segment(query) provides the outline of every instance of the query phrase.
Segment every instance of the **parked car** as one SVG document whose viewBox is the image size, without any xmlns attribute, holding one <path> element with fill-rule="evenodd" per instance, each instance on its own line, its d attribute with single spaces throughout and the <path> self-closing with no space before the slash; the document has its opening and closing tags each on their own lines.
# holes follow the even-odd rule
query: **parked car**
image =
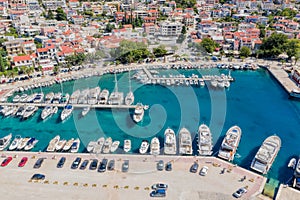
<svg viewBox="0 0 300 200">
<path fill-rule="evenodd" d="M 44 158 L 39 158 L 34 165 L 34 168 L 40 168 L 44 160 Z"/>
<path fill-rule="evenodd" d="M 163 160 L 159 160 L 157 163 L 157 169 L 158 171 L 162 171 L 164 167 L 164 161 Z"/>
<path fill-rule="evenodd" d="M 93 159 L 89 167 L 90 170 L 95 170 L 97 168 L 98 164 L 98 160 L 97 159 Z"/>
<path fill-rule="evenodd" d="M 198 171 L 199 164 L 196 162 L 194 162 L 190 169 L 190 172 L 195 173 Z"/>
<path fill-rule="evenodd" d="M 162 189 L 157 189 L 159 190 L 155 190 L 150 193 L 150 196 L 153 197 L 165 197 L 166 195 L 166 190 Z"/>
<path fill-rule="evenodd" d="M 84 160 L 80 166 L 81 171 L 82 170 L 86 169 L 87 166 L 89 162 L 89 160 Z"/>
<path fill-rule="evenodd" d="M 108 164 L 107 169 L 111 171 L 115 169 L 115 160 L 110 160 Z"/>
<path fill-rule="evenodd" d="M 162 183 L 158 183 L 151 186 L 153 187 L 150 187 L 154 190 L 162 189 L 167 190 L 168 186 L 167 184 Z"/>
<path fill-rule="evenodd" d="M 20 162 L 19 161 L 18 167 L 24 167 L 28 160 L 28 157 L 23 157 Z"/>
<path fill-rule="evenodd" d="M 234 193 L 233 194 L 234 197 L 238 198 L 242 197 L 246 192 L 247 194 L 247 189 L 245 187 L 241 187 L 243 188 L 240 188 Z"/>
<path fill-rule="evenodd" d="M 4 160 L 3 161 L 1 164 L 2 167 L 5 167 L 6 166 L 11 162 L 12 158 L 13 157 L 8 157 Z"/>
<path fill-rule="evenodd" d="M 62 168 L 66 160 L 66 158 L 65 157 L 61 157 L 61 158 L 57 164 L 57 168 Z"/>
<path fill-rule="evenodd" d="M 77 169 L 81 161 L 81 158 L 79 157 L 77 157 L 73 162 L 71 166 L 71 169 Z"/>
<path fill-rule="evenodd" d="M 165 167 L 165 170 L 168 171 L 172 171 L 172 163 L 170 162 L 168 162 Z"/>
<path fill-rule="evenodd" d="M 208 167 L 207 166 L 203 166 L 201 169 L 199 174 L 202 176 L 206 176 L 208 172 Z"/>
<path fill-rule="evenodd" d="M 44 180 L 45 179 L 45 175 L 41 174 L 34 174 L 31 178 L 31 180 Z"/>
<path fill-rule="evenodd" d="M 123 164 L 122 165 L 122 172 L 128 172 L 129 168 L 129 160 L 124 160 Z"/>
<path fill-rule="evenodd" d="M 98 172 L 105 172 L 106 171 L 106 167 L 108 162 L 108 160 L 104 158 L 101 162 L 98 168 Z"/>
</svg>

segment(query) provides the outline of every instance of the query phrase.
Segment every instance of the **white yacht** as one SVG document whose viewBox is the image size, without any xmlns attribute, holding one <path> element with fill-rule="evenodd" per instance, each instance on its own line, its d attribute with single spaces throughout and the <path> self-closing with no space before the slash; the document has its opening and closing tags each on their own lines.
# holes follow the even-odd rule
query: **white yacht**
<svg viewBox="0 0 300 200">
<path fill-rule="evenodd" d="M 15 115 L 17 117 L 22 117 L 25 112 L 25 106 L 20 106 L 17 111 Z"/>
<path fill-rule="evenodd" d="M 211 84 L 215 89 L 218 85 L 218 82 L 216 80 L 212 79 L 210 83 L 211 83 Z"/>
<path fill-rule="evenodd" d="M 111 153 L 115 152 L 118 148 L 120 143 L 120 141 L 114 141 L 111 146 L 110 151 Z"/>
<path fill-rule="evenodd" d="M 32 138 L 28 137 L 24 137 L 26 138 L 22 138 L 22 139 L 17 147 L 17 150 L 21 150 L 24 149 L 27 144 L 27 142 Z"/>
<path fill-rule="evenodd" d="M 24 113 L 22 117 L 23 120 L 27 119 L 33 115 L 38 109 L 38 107 L 34 106 L 30 106 L 32 105 L 28 106 L 25 108 L 25 109 Z"/>
<path fill-rule="evenodd" d="M 36 94 L 36 95 L 33 100 L 33 103 L 40 103 L 44 101 L 44 94 L 43 93 L 40 93 Z"/>
<path fill-rule="evenodd" d="M 147 153 L 149 146 L 149 142 L 147 140 L 143 140 L 140 146 L 139 150 L 140 154 L 144 154 Z"/>
<path fill-rule="evenodd" d="M 233 160 L 237 149 L 239 144 L 242 132 L 239 126 L 232 126 L 227 132 L 223 140 L 220 148 L 218 153 L 218 157 L 222 158 L 226 160 L 231 161 Z"/>
<path fill-rule="evenodd" d="M 133 120 L 137 123 L 143 120 L 144 114 L 144 106 L 140 103 L 139 102 L 136 106 L 136 107 L 134 111 Z"/>
<path fill-rule="evenodd" d="M 103 151 L 102 149 L 103 153 L 107 153 L 106 154 L 110 152 L 110 150 L 112 143 L 112 138 L 110 137 L 106 139 L 104 144 L 103 147 Z"/>
<path fill-rule="evenodd" d="M 62 94 L 61 98 L 59 102 L 59 103 L 64 104 L 64 103 L 68 103 L 70 96 L 68 93 L 63 93 L 65 94 Z"/>
<path fill-rule="evenodd" d="M 91 141 L 87 144 L 89 145 L 86 147 L 87 152 L 92 153 L 94 148 L 97 144 L 97 142 L 95 141 Z"/>
<path fill-rule="evenodd" d="M 66 144 L 64 145 L 63 150 L 64 151 L 69 151 L 74 141 L 74 138 L 70 138 L 72 139 L 68 140 Z"/>
<path fill-rule="evenodd" d="M 179 132 L 179 154 L 190 155 L 193 153 L 192 142 L 191 134 L 189 130 L 185 128 L 182 128 Z"/>
<path fill-rule="evenodd" d="M 71 153 L 77 153 L 79 149 L 80 145 L 80 141 L 78 137 L 77 139 L 75 139 L 71 147 L 71 151 L 70 149 Z"/>
<path fill-rule="evenodd" d="M 71 104 L 77 104 L 79 96 L 80 96 L 80 90 L 75 90 L 77 91 L 74 91 L 70 97 L 69 102 Z"/>
<path fill-rule="evenodd" d="M 16 135 L 18 136 L 15 136 L 14 140 L 13 140 L 8 149 L 10 150 L 14 150 L 17 149 L 17 148 L 21 142 L 22 141 L 22 137 L 20 135 Z"/>
<path fill-rule="evenodd" d="M 52 110 L 52 114 L 56 114 L 58 111 L 58 107 L 56 106 L 54 106 Z"/>
<path fill-rule="evenodd" d="M 104 137 L 100 137 L 97 141 L 97 144 L 94 146 L 93 153 L 97 153 L 97 154 L 101 153 L 105 142 L 105 138 Z"/>
<path fill-rule="evenodd" d="M 63 121 L 68 118 L 71 114 L 73 110 L 73 106 L 69 104 L 67 105 L 66 105 L 61 113 L 61 117 L 60 115 L 61 121 Z"/>
<path fill-rule="evenodd" d="M 11 140 L 12 136 L 11 132 L 10 134 L 9 134 L 6 136 L 2 138 L 0 138 L 0 151 L 4 150 L 9 144 Z"/>
<path fill-rule="evenodd" d="M 37 144 L 38 140 L 34 138 L 30 138 L 30 141 L 29 139 L 25 147 L 24 148 L 25 151 L 28 151 L 32 149 L 32 147 L 33 149 L 36 144 Z"/>
<path fill-rule="evenodd" d="M 274 135 L 273 136 L 269 136 L 269 137 L 265 139 L 255 156 L 251 164 L 251 168 L 256 171 L 263 174 L 267 174 L 273 163 L 281 147 L 281 140 L 278 136 Z"/>
<path fill-rule="evenodd" d="M 62 150 L 65 145 L 67 142 L 67 140 L 63 139 L 61 140 L 59 140 L 55 146 L 55 150 L 58 151 Z"/>
<path fill-rule="evenodd" d="M 22 103 L 27 102 L 28 95 L 26 94 L 22 94 L 19 101 L 20 102 Z"/>
<path fill-rule="evenodd" d="M 131 149 L 131 140 L 127 139 L 125 140 L 124 141 L 124 148 L 123 146 L 124 152 L 129 152 Z"/>
<path fill-rule="evenodd" d="M 53 98 L 52 103 L 57 104 L 59 104 L 62 97 L 62 93 L 60 92 L 56 93 L 55 93 Z"/>
<path fill-rule="evenodd" d="M 118 89 L 118 85 L 116 75 L 115 73 L 115 91 L 110 94 L 112 95 L 110 95 L 108 100 L 108 104 L 113 105 L 119 105 L 123 104 L 124 99 L 124 95 L 123 92 L 119 92 Z"/>
<path fill-rule="evenodd" d="M 99 86 L 96 87 L 91 89 L 90 88 L 88 95 L 88 104 L 93 105 L 97 104 L 99 95 L 101 90 Z"/>
<path fill-rule="evenodd" d="M 57 144 L 60 140 L 60 136 L 58 135 L 54 137 L 49 143 L 49 144 L 47 148 L 47 152 L 54 152 L 55 150 L 55 148 Z"/>
<path fill-rule="evenodd" d="M 89 89 L 85 89 L 82 91 L 81 92 L 78 98 L 78 104 L 87 104 L 88 95 L 89 91 Z"/>
<path fill-rule="evenodd" d="M 21 97 L 18 95 L 17 95 L 13 98 L 12 102 L 14 103 L 18 103 L 20 101 Z"/>
<path fill-rule="evenodd" d="M 131 83 L 130 74 L 130 70 L 129 72 L 129 76 L 128 74 L 129 80 L 129 91 L 126 96 L 125 99 L 125 104 L 128 105 L 132 105 L 134 102 L 134 95 L 131 88 Z"/>
<path fill-rule="evenodd" d="M 153 155 L 159 155 L 160 153 L 160 143 L 158 138 L 157 137 L 153 137 L 155 138 L 152 138 L 150 145 L 150 154 Z"/>
<path fill-rule="evenodd" d="M 38 93 L 34 93 L 34 94 L 29 95 L 26 100 L 27 103 L 32 103 L 34 100 L 37 94 Z"/>
<path fill-rule="evenodd" d="M 53 112 L 53 107 L 51 106 L 47 106 L 42 110 L 41 115 L 41 119 L 44 120 L 49 117 L 49 116 L 53 114 L 52 110 Z"/>
<path fill-rule="evenodd" d="M 18 108 L 14 106 L 10 106 L 7 110 L 7 111 L 3 113 L 4 117 L 8 117 L 8 116 L 12 115 L 17 112 Z"/>
<path fill-rule="evenodd" d="M 52 103 L 52 101 L 54 97 L 54 93 L 52 92 L 48 93 L 45 97 L 45 103 L 48 104 Z"/>
<path fill-rule="evenodd" d="M 105 90 L 102 90 L 99 96 L 99 103 L 102 104 L 107 104 L 107 103 L 109 96 L 109 91 L 107 89 L 103 89 Z"/>
<path fill-rule="evenodd" d="M 212 135 L 210 130 L 208 126 L 204 124 L 203 124 L 199 126 L 198 131 L 198 145 L 199 151 L 198 149 L 199 155 L 204 156 L 208 156 L 212 155 L 213 151 L 212 150 L 213 146 Z"/>
<path fill-rule="evenodd" d="M 86 116 L 87 114 L 90 110 L 90 106 L 86 106 L 88 107 L 84 107 L 81 113 L 82 117 Z"/>
<path fill-rule="evenodd" d="M 175 133 L 171 128 L 167 128 L 165 131 L 164 136 L 165 137 L 164 140 L 164 153 L 167 154 L 176 154 L 177 150 L 176 143 L 176 138 Z"/>
</svg>

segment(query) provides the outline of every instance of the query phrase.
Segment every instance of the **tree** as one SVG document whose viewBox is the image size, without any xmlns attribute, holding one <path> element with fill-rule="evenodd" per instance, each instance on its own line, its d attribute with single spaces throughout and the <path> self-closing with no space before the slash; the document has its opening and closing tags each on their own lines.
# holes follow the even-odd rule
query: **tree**
<svg viewBox="0 0 300 200">
<path fill-rule="evenodd" d="M 108 23 L 107 25 L 106 23 L 106 27 L 104 31 L 108 33 L 112 32 L 112 30 L 116 27 L 112 24 Z"/>
<path fill-rule="evenodd" d="M 27 67 L 25 70 L 25 72 L 28 76 L 30 79 L 30 75 L 34 72 L 34 68 L 31 66 L 32 67 Z"/>
<path fill-rule="evenodd" d="M 167 50 L 166 50 L 164 45 L 162 45 L 158 46 L 158 47 L 153 49 L 153 53 L 155 56 L 156 57 L 161 57 L 167 54 Z"/>
<path fill-rule="evenodd" d="M 240 52 L 240 56 L 246 58 L 250 56 L 251 55 L 251 51 L 248 47 L 244 46 L 242 48 L 241 46 Z"/>
<path fill-rule="evenodd" d="M 181 8 L 192 8 L 197 4 L 196 0 L 175 0 L 176 4 L 176 7 Z"/>
<path fill-rule="evenodd" d="M 52 10 L 49 9 L 48 12 L 47 17 L 46 15 L 46 19 L 50 20 L 55 19 L 54 15 L 52 11 Z"/>
<path fill-rule="evenodd" d="M 55 75 L 59 74 L 60 70 L 60 66 L 59 65 L 55 65 L 53 69 L 54 74 L 57 74 Z"/>
<path fill-rule="evenodd" d="M 56 20 L 60 21 L 64 21 L 67 20 L 67 16 L 63 9 L 60 7 L 58 9 L 57 7 L 56 14 Z"/>
<path fill-rule="evenodd" d="M 182 44 L 180 43 L 184 43 L 183 42 L 186 38 L 187 37 L 183 34 L 180 34 L 176 42 L 177 43 Z"/>
<path fill-rule="evenodd" d="M 181 34 L 185 35 L 187 33 L 186 26 L 183 26 L 181 32 Z"/>
<path fill-rule="evenodd" d="M 300 50 L 300 41 L 297 39 L 290 39 L 292 40 L 288 40 L 286 48 L 286 52 L 289 58 L 295 57 Z"/>
<path fill-rule="evenodd" d="M 263 57 L 276 57 L 282 53 L 285 52 L 286 46 L 287 46 L 288 38 L 286 35 L 279 33 L 274 33 L 269 37 L 264 39 L 260 48 L 260 55 Z"/>
<path fill-rule="evenodd" d="M 204 38 L 201 43 L 201 45 L 205 50 L 206 51 L 209 53 L 212 53 L 215 49 L 216 47 L 217 49 L 218 45 L 216 42 L 209 38 Z"/>
</svg>

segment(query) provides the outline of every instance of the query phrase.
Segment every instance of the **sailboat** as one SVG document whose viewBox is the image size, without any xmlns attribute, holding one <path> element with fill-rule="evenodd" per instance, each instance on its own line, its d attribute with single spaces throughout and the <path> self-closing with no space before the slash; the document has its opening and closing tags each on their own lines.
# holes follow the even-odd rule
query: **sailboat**
<svg viewBox="0 0 300 200">
<path fill-rule="evenodd" d="M 111 94 L 108 100 L 108 104 L 113 105 L 119 105 L 123 104 L 123 96 L 124 96 L 123 92 L 118 92 L 118 85 L 116 75 L 115 73 L 115 91 L 111 93 Z"/>
<path fill-rule="evenodd" d="M 130 70 L 129 72 L 129 76 L 128 74 L 129 80 L 129 92 L 127 94 L 125 98 L 125 104 L 128 105 L 132 105 L 134 101 L 134 95 L 131 88 L 131 83 L 130 74 Z"/>
</svg>

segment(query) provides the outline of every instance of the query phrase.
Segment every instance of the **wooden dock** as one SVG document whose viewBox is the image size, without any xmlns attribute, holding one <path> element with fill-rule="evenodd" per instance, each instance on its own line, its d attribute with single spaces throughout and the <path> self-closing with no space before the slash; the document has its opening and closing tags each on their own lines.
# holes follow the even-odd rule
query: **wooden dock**
<svg viewBox="0 0 300 200">
<path fill-rule="evenodd" d="M 89 104 L 73 104 L 71 105 L 75 108 L 83 108 L 88 107 L 96 109 L 134 109 L 138 106 L 136 105 L 123 105 L 125 104 L 119 105 L 99 104 L 91 105 Z M 24 106 L 28 106 L 30 105 L 40 107 L 52 106 L 56 106 L 62 108 L 66 106 L 68 104 L 57 104 L 35 103 L 15 103 L 1 102 L 0 105 L 3 106 L 19 106 L 17 107 Z M 144 105 L 144 108 L 149 107 L 146 105 Z"/>
</svg>

